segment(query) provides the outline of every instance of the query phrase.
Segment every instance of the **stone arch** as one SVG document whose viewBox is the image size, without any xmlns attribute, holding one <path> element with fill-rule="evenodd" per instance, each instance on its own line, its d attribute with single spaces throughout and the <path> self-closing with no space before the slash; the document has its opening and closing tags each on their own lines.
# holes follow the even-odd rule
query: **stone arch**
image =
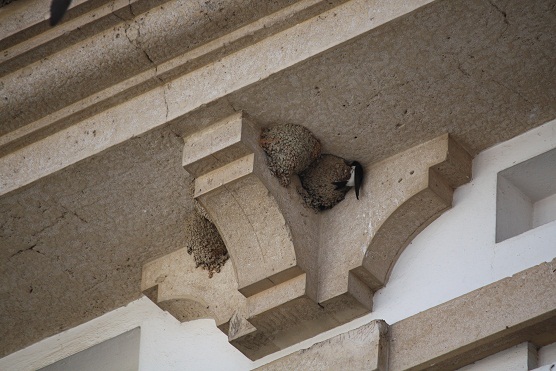
<svg viewBox="0 0 556 371">
<path fill-rule="evenodd" d="M 362 281 L 374 292 L 386 285 L 393 267 L 401 254 L 414 237 L 452 206 L 453 190 L 471 180 L 471 170 L 472 158 L 459 144 L 446 134 L 411 150 L 406 155 L 411 157 L 420 156 L 424 159 L 419 165 L 424 169 L 409 170 L 411 174 L 419 172 L 423 174 L 413 178 L 405 188 L 395 206 L 375 221 L 378 226 L 369 243 L 364 255 L 361 266 L 351 270 L 350 274 L 354 275 Z M 403 166 L 403 156 L 399 156 L 399 166 Z"/>
</svg>

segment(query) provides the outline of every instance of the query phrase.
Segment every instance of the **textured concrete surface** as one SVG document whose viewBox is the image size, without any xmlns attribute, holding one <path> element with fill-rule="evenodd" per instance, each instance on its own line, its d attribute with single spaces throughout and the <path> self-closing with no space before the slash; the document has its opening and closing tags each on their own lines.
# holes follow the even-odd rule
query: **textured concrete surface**
<svg viewBox="0 0 556 371">
<path fill-rule="evenodd" d="M 190 178 L 181 166 L 182 140 L 168 130 L 154 132 L 131 141 L 116 150 L 88 160 L 42 180 L 10 197 L 0 199 L 0 257 L 0 353 L 4 355 L 40 339 L 89 320 L 140 297 L 141 266 L 145 261 L 183 247 L 187 237 L 183 224 L 186 217 L 193 209 L 188 187 Z M 208 277 L 207 272 L 198 269 L 202 276 Z"/>
<path fill-rule="evenodd" d="M 389 366 L 389 370 L 452 370 L 523 342 L 530 341 L 538 347 L 552 343 L 556 340 L 556 259 L 551 262 L 539 265 L 479 289 L 431 309 L 401 321 L 390 327 L 391 334 Z"/>
<path fill-rule="evenodd" d="M 36 26 L 20 29 L 20 20 L 15 20 L 14 35 L 1 40 L 0 73 L 3 77 L 2 94 L 2 117 L 11 124 L 4 127 L 0 139 L 1 153 L 5 153 L 44 137 L 151 89 L 176 76 L 194 71 L 250 44 L 318 14 L 342 1 L 305 0 L 297 4 L 295 0 L 271 1 L 254 6 L 248 1 L 193 1 L 141 0 L 131 2 L 121 0 L 106 4 L 105 0 L 91 0 L 76 9 L 69 9 L 68 18 L 74 12 L 77 18 L 52 29 L 47 26 L 45 20 Z M 4 12 L 6 19 L 15 19 L 12 14 Z M 52 99 L 52 90 L 57 90 L 57 100 Z M 20 89 L 20 83 L 30 88 Z M 82 7 L 91 8 L 79 11 Z"/>
<path fill-rule="evenodd" d="M 284 357 L 261 367 L 256 370 L 277 370 L 302 370 L 307 371 L 332 370 L 375 371 L 387 370 L 388 357 L 388 342 L 387 338 L 388 326 L 384 321 L 373 321 L 368 324 L 314 345 L 307 349 L 302 350 Z"/>
<path fill-rule="evenodd" d="M 456 371 L 504 371 L 508 370 L 523 371 L 532 371 L 537 369 L 538 365 L 538 353 L 537 348 L 533 343 L 525 342 L 515 346 L 492 355 L 474 363 L 459 369 Z"/>
<path fill-rule="evenodd" d="M 115 106 L 107 117 L 101 113 L 80 123 L 80 129 L 71 133 L 79 143 L 62 145 L 65 135 L 49 137 L 50 147 L 64 148 L 65 156 L 57 155 L 55 151 L 44 159 L 45 166 L 33 170 L 28 182 L 166 122 L 243 87 L 241 91 L 228 96 L 228 101 L 237 109 L 244 109 L 264 126 L 274 122 L 302 123 L 319 138 L 329 138 L 330 143 L 323 149 L 344 158 L 359 158 L 362 163 L 377 161 L 448 131 L 472 154 L 553 118 L 556 89 L 552 76 L 555 72 L 551 57 L 554 53 L 555 17 L 549 0 L 523 5 L 516 0 L 499 7 L 484 1 L 436 1 L 394 22 L 377 27 L 391 16 L 402 15 L 387 9 L 377 9 L 357 3 L 340 5 L 322 17 L 298 24 L 289 33 L 285 31 L 260 41 L 255 49 L 248 47 L 176 79 L 172 84 L 131 100 L 128 107 Z M 112 127 L 102 123 L 116 117 L 118 126 L 125 126 L 124 122 L 142 122 L 133 110 L 159 98 L 162 111 L 152 115 L 143 126 L 128 127 L 125 135 L 106 135 Z M 51 117 L 67 123 L 70 115 L 99 102 L 93 100 Z M 22 174 L 30 165 L 31 153 L 18 153 L 12 160 L 21 167 Z M 124 98 L 120 93 L 131 87 L 122 85 L 120 90 L 106 90 L 99 96 L 118 97 L 119 104 Z M 98 138 L 82 142 L 84 129 L 96 127 Z M 342 27 L 333 20 L 347 17 L 361 23 L 342 22 Z M 362 33 L 365 25 L 368 32 L 335 48 L 338 43 Z M 376 24 L 361 20 L 364 9 Z M 366 146 L 367 138 L 381 138 L 372 146 Z M 153 68 L 149 73 L 149 80 L 157 75 Z M 260 64 L 247 64 L 256 57 Z M 158 71 L 174 68 L 160 65 Z M 199 91 L 191 92 L 191 86 L 199 86 Z M 395 8 L 401 4 L 389 4 Z"/>
<path fill-rule="evenodd" d="M 138 1 L 131 4 L 121 2 L 122 10 L 131 13 L 128 20 L 117 12 L 106 15 L 108 25 L 100 24 L 98 32 L 83 40 L 73 40 L 63 46 L 62 50 L 39 50 L 26 54 L 28 61 L 20 57 L 3 69 L 2 78 L 3 84 L 2 94 L 9 99 L 2 101 L 0 121 L 8 123 L 0 129 L 0 135 L 16 129 L 146 70 L 154 65 L 183 53 L 265 15 L 269 14 L 295 2 L 294 0 L 259 2 L 254 3 L 249 0 L 227 1 L 180 1 L 156 1 L 159 5 L 150 9 L 141 9 L 135 15 L 135 7 L 140 7 L 149 1 Z M 65 42 L 74 35 L 70 34 L 64 37 Z M 34 53 L 39 53 L 40 58 L 34 57 Z"/>
<path fill-rule="evenodd" d="M 323 153 L 331 153 L 347 159 L 355 159 L 364 164 L 373 163 L 447 132 L 473 156 L 497 142 L 506 140 L 523 131 L 556 117 L 556 81 L 552 78 L 556 73 L 556 17 L 551 0 L 524 3 L 517 0 L 506 1 L 458 0 L 435 2 L 368 32 L 341 45 L 230 95 L 229 101 L 235 109 L 243 109 L 264 126 L 274 122 L 290 122 L 304 125 L 323 142 Z"/>
<path fill-rule="evenodd" d="M 254 48 L 240 48 L 219 63 L 186 65 L 194 71 L 150 92 L 148 83 L 156 74 L 146 55 L 125 38 L 125 26 L 134 23 L 128 32 L 135 32 L 135 20 L 72 45 L 61 53 L 28 65 L 0 83 L 0 105 L 11 130 L 30 120 L 77 125 L 1 159 L 2 183 L 31 184 L 0 198 L 1 253 L 1 355 L 124 304 L 139 296 L 140 265 L 146 260 L 184 247 L 185 233 L 178 227 L 193 207 L 186 190 L 189 178 L 180 167 L 181 150 L 172 131 L 183 136 L 243 108 L 265 127 L 275 122 L 290 122 L 305 125 L 321 140 L 326 151 L 370 165 L 448 131 L 471 155 L 544 122 L 556 115 L 554 45 L 556 23 L 551 1 L 493 3 L 477 1 L 438 1 L 381 27 L 375 26 L 406 12 L 406 8 L 378 16 L 368 7 L 356 8 L 300 25 L 265 44 L 263 39 Z M 143 95 L 132 98 L 119 94 L 130 86 L 118 83 L 102 92 L 100 101 L 113 99 L 109 104 L 98 106 L 94 93 L 74 107 L 67 105 L 107 84 L 108 78 L 96 78 L 103 71 L 121 75 L 122 69 L 149 72 L 139 78 Z M 308 248 L 297 257 L 302 266 L 318 265 L 317 249 Z M 80 61 L 94 55 L 112 57 L 102 71 Z M 256 51 L 265 55 L 264 69 L 244 62 L 255 59 Z M 174 119 L 171 126 L 128 141 L 128 139 Z M 309 296 L 316 299 L 316 277 L 307 277 Z M 360 21 L 370 31 L 350 41 L 337 45 L 362 32 L 363 26 L 348 28 Z M 363 21 L 353 14 L 375 14 L 378 18 Z M 311 246 L 318 237 L 308 233 L 304 246 Z M 62 113 L 45 116 L 52 108 L 62 104 Z M 355 23 L 333 21 L 349 15 Z M 164 41 L 157 41 L 152 48 L 163 50 Z M 304 38 L 316 35 L 309 45 Z M 57 95 L 63 102 L 51 102 Z M 346 199 L 346 208 L 355 200 Z M 317 223 L 307 215 L 307 223 Z"/>
<path fill-rule="evenodd" d="M 263 18 L 190 51 L 148 69 L 142 72 L 39 119 L 26 126 L 0 137 L 0 141 L 6 144 L 2 153 L 9 153 L 26 144 L 31 144 L 1 159 L 0 170 L 9 173 L 18 172 L 17 181 L 0 179 L 0 195 L 7 192 L 147 131 L 164 124 L 227 95 L 231 92 L 262 80 L 275 73 L 324 51 L 419 7 L 428 0 L 419 0 L 382 3 L 380 7 L 369 7 L 366 0 L 355 0 L 319 14 L 319 7 L 313 4 L 313 0 L 305 0 L 299 7 L 293 6 Z M 37 168 L 34 161 L 40 152 L 43 165 Z M 91 139 L 85 133 L 94 130 L 98 133 L 96 137 Z M 3 104 L 10 100 L 11 93 L 4 96 Z M 74 124 L 69 128 L 58 133 L 59 128 Z M 323 1 L 322 4 L 334 5 L 333 1 Z M 137 62 L 137 56 L 131 56 L 133 64 Z M 298 14 L 310 17 L 305 21 Z M 67 141 L 68 136 L 76 140 Z M 32 142 L 41 138 L 46 138 L 38 142 Z M 25 106 L 19 110 L 25 113 Z M 105 54 L 91 53 L 95 56 Z M 118 57 L 126 57 L 118 53 Z"/>
</svg>

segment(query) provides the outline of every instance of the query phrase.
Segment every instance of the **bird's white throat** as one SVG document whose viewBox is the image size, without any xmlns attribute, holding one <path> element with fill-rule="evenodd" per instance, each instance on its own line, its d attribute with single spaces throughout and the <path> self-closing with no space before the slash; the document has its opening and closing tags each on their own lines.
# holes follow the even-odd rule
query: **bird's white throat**
<svg viewBox="0 0 556 371">
<path fill-rule="evenodd" d="M 345 186 L 352 187 L 355 185 L 355 166 L 352 166 L 351 169 L 351 173 L 350 178 Z"/>
</svg>

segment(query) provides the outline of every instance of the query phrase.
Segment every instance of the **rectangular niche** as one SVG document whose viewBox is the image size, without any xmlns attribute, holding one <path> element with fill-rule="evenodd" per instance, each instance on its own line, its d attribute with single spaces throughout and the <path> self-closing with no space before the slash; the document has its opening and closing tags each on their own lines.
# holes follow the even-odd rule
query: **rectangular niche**
<svg viewBox="0 0 556 371">
<path fill-rule="evenodd" d="M 496 243 L 500 242 L 550 222 L 556 220 L 556 148 L 499 172 L 497 178 L 496 237 Z"/>
<path fill-rule="evenodd" d="M 41 371 L 72 371 L 76 370 L 83 371 L 138 371 L 139 365 L 140 326 L 113 338 L 105 341 L 38 370 Z"/>
</svg>

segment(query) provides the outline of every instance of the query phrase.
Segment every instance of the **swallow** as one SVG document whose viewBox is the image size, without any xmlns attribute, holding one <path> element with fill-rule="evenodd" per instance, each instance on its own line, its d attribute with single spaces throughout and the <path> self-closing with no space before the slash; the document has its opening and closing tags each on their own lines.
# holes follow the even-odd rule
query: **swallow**
<svg viewBox="0 0 556 371">
<path fill-rule="evenodd" d="M 51 4 L 50 13 L 51 13 L 50 18 L 50 26 L 55 26 L 62 18 L 69 7 L 71 0 L 52 0 Z"/>
<path fill-rule="evenodd" d="M 363 168 L 360 163 L 356 161 L 352 161 L 352 162 L 348 164 L 351 168 L 350 177 L 349 179 L 345 181 L 333 182 L 337 190 L 346 187 L 355 187 L 356 198 L 359 200 L 359 192 L 363 179 Z"/>
</svg>

